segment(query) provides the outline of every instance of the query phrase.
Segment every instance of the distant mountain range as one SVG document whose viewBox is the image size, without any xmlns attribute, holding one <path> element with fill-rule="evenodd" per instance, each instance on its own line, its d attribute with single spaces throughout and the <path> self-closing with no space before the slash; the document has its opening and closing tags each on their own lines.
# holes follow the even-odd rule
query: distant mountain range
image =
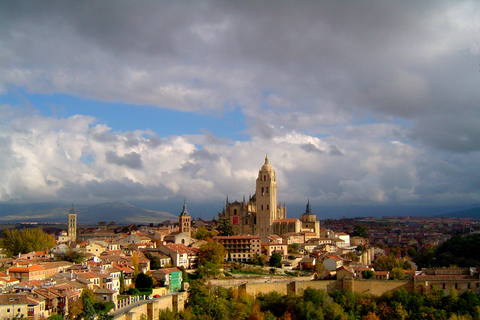
<svg viewBox="0 0 480 320">
<path fill-rule="evenodd" d="M 480 207 L 478 207 L 474 208 L 460 211 L 457 211 L 442 215 L 442 217 L 461 218 L 467 218 L 476 219 L 480 219 Z"/>
<path fill-rule="evenodd" d="M 77 215 L 78 224 L 96 224 L 101 221 L 109 222 L 113 221 L 119 224 L 140 224 L 153 223 L 157 224 L 163 221 L 171 219 L 178 220 L 177 216 L 170 213 L 143 209 L 121 201 L 92 205 L 75 205 L 73 208 Z M 4 204 L 0 203 L 0 223 L 29 222 L 67 222 L 68 213 L 72 207 L 66 204 L 52 203 L 18 204 Z"/>
</svg>

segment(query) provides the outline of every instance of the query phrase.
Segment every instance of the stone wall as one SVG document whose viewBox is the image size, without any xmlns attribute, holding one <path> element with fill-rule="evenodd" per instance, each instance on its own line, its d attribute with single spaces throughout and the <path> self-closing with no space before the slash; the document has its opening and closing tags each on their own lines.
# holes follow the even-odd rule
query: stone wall
<svg viewBox="0 0 480 320">
<path fill-rule="evenodd" d="M 233 283 L 225 283 L 229 287 L 236 287 L 240 290 L 245 290 L 247 294 L 253 295 L 255 298 L 260 293 L 265 294 L 274 291 L 278 292 L 281 295 L 292 294 L 301 295 L 306 288 L 308 287 L 319 290 L 325 290 L 328 292 L 345 289 L 349 292 L 362 293 L 366 293 L 379 296 L 387 292 L 393 292 L 403 288 L 409 291 L 413 291 L 414 287 L 413 281 L 378 280 L 358 280 L 350 278 L 346 278 L 342 280 L 331 280 L 309 281 L 302 280 L 270 282 L 245 282 L 237 286 L 234 286 Z"/>
<path fill-rule="evenodd" d="M 151 300 L 146 300 L 142 303 L 136 306 L 132 307 L 128 307 L 118 310 L 114 314 L 114 320 L 140 320 L 142 315 L 146 315 L 152 320 L 158 320 L 160 310 L 168 309 L 173 310 L 180 311 L 184 309 L 187 293 L 182 291 L 181 293 L 163 296 L 159 298 L 155 298 Z"/>
</svg>

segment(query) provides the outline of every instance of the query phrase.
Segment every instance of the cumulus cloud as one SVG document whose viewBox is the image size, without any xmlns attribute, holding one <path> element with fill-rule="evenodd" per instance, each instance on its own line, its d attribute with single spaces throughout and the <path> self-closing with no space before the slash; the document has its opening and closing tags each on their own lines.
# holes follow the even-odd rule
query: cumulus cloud
<svg viewBox="0 0 480 320">
<path fill-rule="evenodd" d="M 165 200 L 186 196 L 192 201 L 220 201 L 227 195 L 232 199 L 239 199 L 254 193 L 254 181 L 267 153 L 277 173 L 279 200 L 289 203 L 304 203 L 308 200 L 324 205 L 417 204 L 421 201 L 432 204 L 453 204 L 459 197 L 463 201 L 475 201 L 480 191 L 477 155 L 465 158 L 460 154 L 443 155 L 440 151 L 433 151 L 395 140 L 397 130 L 403 130 L 394 124 L 389 130 L 383 126 L 358 126 L 354 136 L 320 138 L 292 131 L 272 139 L 255 137 L 248 141 L 217 144 L 209 132 L 198 136 L 145 137 L 144 132 L 115 132 L 90 117 L 76 116 L 65 118 L 44 117 L 34 114 L 29 117 L 22 117 L 3 124 L 0 128 L 0 143 L 2 175 L 0 182 L 0 200 L 35 201 L 58 200 L 74 202 L 139 199 L 150 200 L 161 199 Z M 26 122 L 29 130 L 17 130 L 18 119 Z M 151 145 L 150 139 L 162 141 Z M 133 139 L 139 143 L 125 143 Z M 111 138 L 98 140 L 99 136 Z M 84 160 L 87 153 L 89 161 Z"/>
</svg>

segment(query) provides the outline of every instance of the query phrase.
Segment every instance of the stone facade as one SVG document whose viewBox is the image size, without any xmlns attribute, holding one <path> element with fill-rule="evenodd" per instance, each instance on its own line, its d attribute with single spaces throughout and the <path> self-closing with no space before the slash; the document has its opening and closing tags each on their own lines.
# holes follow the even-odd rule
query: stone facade
<svg viewBox="0 0 480 320">
<path fill-rule="evenodd" d="M 293 232 L 310 231 L 319 234 L 320 230 L 320 225 L 315 215 L 311 213 L 310 204 L 308 204 L 306 213 L 302 216 L 302 220 L 296 219 L 287 219 L 286 208 L 285 204 L 279 205 L 277 199 L 277 183 L 275 171 L 269 163 L 268 157 L 266 157 L 265 162 L 259 171 L 256 182 L 255 194 L 249 198 L 248 202 L 243 198 L 242 202 L 237 201 L 229 202 L 227 196 L 225 208 L 218 216 L 219 220 L 224 219 L 232 226 L 233 230 L 236 235 L 253 235 L 263 237 L 267 237 L 274 234 L 280 235 L 287 232 Z"/>
</svg>

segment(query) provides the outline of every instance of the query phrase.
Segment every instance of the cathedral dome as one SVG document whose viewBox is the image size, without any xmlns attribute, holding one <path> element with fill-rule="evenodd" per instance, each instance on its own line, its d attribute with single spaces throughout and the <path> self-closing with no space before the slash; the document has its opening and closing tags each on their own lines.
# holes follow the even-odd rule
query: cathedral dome
<svg viewBox="0 0 480 320">
<path fill-rule="evenodd" d="M 265 170 L 273 170 L 273 167 L 269 164 L 269 160 L 267 155 L 265 158 L 265 162 L 261 169 L 262 171 Z"/>
</svg>

